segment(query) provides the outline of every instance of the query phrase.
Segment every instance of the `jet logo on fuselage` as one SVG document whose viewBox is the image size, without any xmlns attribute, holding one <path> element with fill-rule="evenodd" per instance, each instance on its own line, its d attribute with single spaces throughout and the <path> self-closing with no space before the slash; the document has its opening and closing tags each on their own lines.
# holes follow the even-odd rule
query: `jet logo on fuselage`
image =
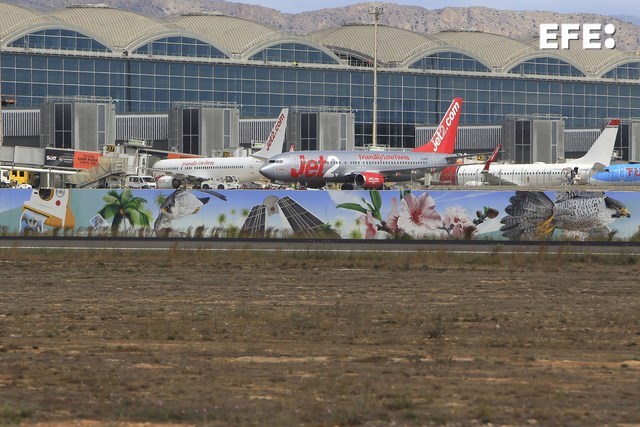
<svg viewBox="0 0 640 427">
<path fill-rule="evenodd" d="M 331 176 L 335 170 L 339 167 L 339 160 L 337 156 L 329 156 L 325 159 L 324 155 L 320 155 L 318 159 L 306 159 L 304 155 L 299 155 L 300 165 L 298 169 L 292 167 L 290 171 L 290 177 L 295 178 L 303 177 L 310 178 L 322 178 Z M 329 169 L 325 170 L 326 164 L 334 162 Z"/>
</svg>

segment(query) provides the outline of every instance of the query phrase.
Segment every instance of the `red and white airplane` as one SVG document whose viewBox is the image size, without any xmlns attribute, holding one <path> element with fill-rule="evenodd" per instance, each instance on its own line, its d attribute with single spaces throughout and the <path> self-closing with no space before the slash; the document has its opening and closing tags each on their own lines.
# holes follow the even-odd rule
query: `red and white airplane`
<svg viewBox="0 0 640 427">
<path fill-rule="evenodd" d="M 500 145 L 494 152 L 489 161 L 484 164 L 471 164 L 452 166 L 443 169 L 440 173 L 439 183 L 443 184 L 467 186 L 494 185 L 541 186 L 551 186 L 567 184 L 587 184 L 590 177 L 610 164 L 619 125 L 619 120 L 610 120 L 610 121 L 585 155 L 577 159 L 568 160 L 564 163 L 500 164 L 493 163 L 497 155 Z"/>
<path fill-rule="evenodd" d="M 412 171 L 429 171 L 433 169 L 447 166 L 461 157 L 453 154 L 460 114 L 463 102 L 461 98 L 455 98 L 429 142 L 410 151 L 291 151 L 274 156 L 260 169 L 260 173 L 272 181 L 287 183 L 298 183 L 314 188 L 319 188 L 330 182 L 343 183 L 342 189 L 364 188 L 368 189 L 381 188 L 386 181 L 408 181 Z"/>
<path fill-rule="evenodd" d="M 159 188 L 178 188 L 185 182 L 192 182 L 196 184 L 210 180 L 224 180 L 228 176 L 236 176 L 240 183 L 255 181 L 263 177 L 259 174 L 259 169 L 268 159 L 277 154 L 282 153 L 289 109 L 283 108 L 263 148 L 257 152 L 245 157 L 219 157 L 170 159 L 160 160 L 153 165 L 152 171 L 155 176 L 161 176 L 157 179 Z"/>
</svg>

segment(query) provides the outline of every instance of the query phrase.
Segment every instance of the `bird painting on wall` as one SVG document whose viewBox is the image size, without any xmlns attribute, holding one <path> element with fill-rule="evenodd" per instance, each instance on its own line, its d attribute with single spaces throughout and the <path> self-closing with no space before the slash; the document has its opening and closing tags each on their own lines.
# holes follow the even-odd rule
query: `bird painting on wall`
<svg viewBox="0 0 640 427">
<path fill-rule="evenodd" d="M 510 198 L 510 205 L 505 208 L 506 216 L 501 219 L 501 230 L 503 237 L 515 240 L 527 240 L 550 239 L 555 230 L 559 230 L 561 236 L 583 240 L 587 238 L 607 238 L 611 241 L 617 230 L 610 230 L 609 225 L 618 218 L 625 217 L 630 218 L 630 212 L 623 203 L 608 196 L 603 192 L 581 191 L 571 191 L 557 192 L 554 201 L 542 191 L 516 191 L 515 195 Z"/>
<path fill-rule="evenodd" d="M 226 196 L 215 191 L 207 190 L 200 190 L 178 189 L 166 198 L 160 207 L 160 212 L 154 223 L 154 230 L 157 235 L 171 229 L 171 225 L 172 221 L 190 215 L 198 213 L 204 204 L 208 203 L 210 197 L 197 197 L 192 191 L 202 192 L 216 197 L 222 200 L 226 200 Z"/>
</svg>

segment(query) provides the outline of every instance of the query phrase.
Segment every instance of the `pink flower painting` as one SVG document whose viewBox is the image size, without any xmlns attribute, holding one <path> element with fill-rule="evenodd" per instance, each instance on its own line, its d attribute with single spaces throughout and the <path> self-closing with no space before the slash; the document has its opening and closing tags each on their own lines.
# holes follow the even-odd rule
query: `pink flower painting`
<svg viewBox="0 0 640 427">
<path fill-rule="evenodd" d="M 473 223 L 468 217 L 465 209 L 458 207 L 447 207 L 445 210 L 443 220 L 443 227 L 449 236 L 460 239 L 465 237 L 465 230 L 475 229 L 475 225 Z"/>
<path fill-rule="evenodd" d="M 435 203 L 432 197 L 427 193 L 423 193 L 417 197 L 410 193 L 405 195 L 401 202 L 397 223 L 398 228 L 401 228 L 405 232 L 414 236 L 419 236 L 427 234 L 431 231 L 435 230 L 442 226 L 442 219 L 439 213 L 435 209 Z"/>
</svg>

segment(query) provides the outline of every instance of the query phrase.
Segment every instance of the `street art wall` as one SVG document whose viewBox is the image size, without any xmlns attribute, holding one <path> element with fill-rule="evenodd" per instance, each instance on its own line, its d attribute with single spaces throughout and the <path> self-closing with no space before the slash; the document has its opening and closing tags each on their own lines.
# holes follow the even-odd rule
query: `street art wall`
<svg viewBox="0 0 640 427">
<path fill-rule="evenodd" d="M 151 190 L 1 189 L 0 194 L 0 234 L 9 236 L 22 235 L 167 237 L 202 238 L 264 238 L 383 239 L 415 239 L 556 240 L 604 240 L 630 241 L 640 239 L 640 192 L 550 191 L 485 191 L 481 190 L 437 191 L 378 190 L 346 191 L 240 190 L 218 191 L 189 189 L 173 190 Z"/>
</svg>

